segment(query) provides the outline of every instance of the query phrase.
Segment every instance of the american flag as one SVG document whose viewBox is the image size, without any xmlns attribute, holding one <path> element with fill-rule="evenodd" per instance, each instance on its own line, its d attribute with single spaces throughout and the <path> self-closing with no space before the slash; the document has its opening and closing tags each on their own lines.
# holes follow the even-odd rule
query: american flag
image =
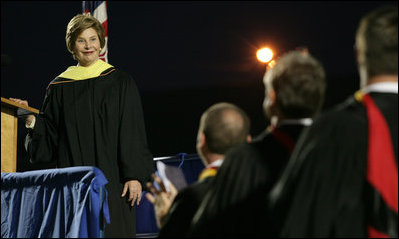
<svg viewBox="0 0 399 239">
<path fill-rule="evenodd" d="M 108 62 L 108 45 L 107 47 L 108 39 L 108 26 L 107 9 L 107 5 L 106 1 L 82 1 L 83 13 L 84 14 L 90 13 L 93 16 L 99 20 L 102 24 L 105 31 L 105 44 L 100 53 L 100 59 L 106 62 Z"/>
</svg>

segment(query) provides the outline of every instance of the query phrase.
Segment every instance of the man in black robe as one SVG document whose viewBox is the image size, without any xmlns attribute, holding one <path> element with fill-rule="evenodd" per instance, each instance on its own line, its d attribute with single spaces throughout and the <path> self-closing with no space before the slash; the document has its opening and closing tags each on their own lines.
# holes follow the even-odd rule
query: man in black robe
<svg viewBox="0 0 399 239">
<path fill-rule="evenodd" d="M 270 207 L 274 224 L 281 237 L 398 237 L 398 177 L 397 170 L 398 156 L 397 152 L 398 116 L 398 7 L 384 7 L 371 12 L 361 20 L 356 37 L 357 62 L 361 79 L 361 90 L 340 105 L 319 117 L 309 129 L 304 132 L 282 177 L 273 189 L 270 198 Z"/>
<path fill-rule="evenodd" d="M 264 79 L 266 91 L 263 107 L 271 121 L 271 126 L 251 143 L 242 145 L 229 151 L 226 155 L 225 160 L 214 180 L 211 187 L 200 206 L 194 218 L 189 236 L 227 236 L 231 237 L 262 236 L 266 235 L 264 216 L 264 194 L 268 192 L 279 176 L 287 161 L 303 128 L 311 124 L 312 118 L 322 106 L 325 88 L 325 76 L 324 71 L 320 63 L 305 51 L 295 51 L 282 56 L 277 62 L 275 66 L 267 70 Z"/>
<path fill-rule="evenodd" d="M 58 168 L 78 166 L 96 166 L 103 172 L 108 181 L 106 185 L 111 224 L 105 226 L 105 237 L 135 237 L 135 202 L 140 203 L 142 189 L 154 170 L 152 156 L 148 148 L 140 96 L 134 80 L 126 73 L 99 59 L 99 53 L 105 42 L 104 35 L 104 30 L 100 22 L 92 16 L 78 14 L 68 23 L 66 39 L 68 49 L 78 62 L 78 66 L 71 66 L 48 85 L 44 102 L 39 115 L 35 116 L 31 115 L 26 118 L 26 122 L 29 129 L 25 145 L 32 163 L 39 162 L 55 162 Z M 28 105 L 27 101 L 12 99 L 17 102 Z"/>
<path fill-rule="evenodd" d="M 227 103 L 218 103 L 208 108 L 202 115 L 198 131 L 196 148 L 199 155 L 206 167 L 199 176 L 199 180 L 193 184 L 183 189 L 174 197 L 165 191 L 157 190 L 153 185 L 149 183 L 149 187 L 153 194 L 145 194 L 154 207 L 158 226 L 160 228 L 159 237 L 186 237 L 191 221 L 199 205 L 203 199 L 205 194 L 212 183 L 212 181 L 224 159 L 224 154 L 231 148 L 244 142 L 249 142 L 251 138 L 249 134 L 250 128 L 250 122 L 246 113 L 241 109 L 234 105 Z M 158 184 L 162 185 L 159 179 L 155 178 Z M 170 209 L 167 207 L 171 204 Z"/>
</svg>

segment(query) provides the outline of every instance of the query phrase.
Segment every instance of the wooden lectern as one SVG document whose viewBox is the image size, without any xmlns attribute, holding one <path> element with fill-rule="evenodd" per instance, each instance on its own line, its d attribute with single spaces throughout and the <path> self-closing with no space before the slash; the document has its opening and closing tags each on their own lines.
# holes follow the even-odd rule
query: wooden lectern
<svg viewBox="0 0 399 239">
<path fill-rule="evenodd" d="M 31 113 L 34 114 L 39 114 L 39 110 L 34 108 L 19 104 L 15 102 L 2 97 L 1 98 L 1 172 L 16 172 L 17 162 L 17 141 L 18 119 L 18 115 Z"/>
</svg>

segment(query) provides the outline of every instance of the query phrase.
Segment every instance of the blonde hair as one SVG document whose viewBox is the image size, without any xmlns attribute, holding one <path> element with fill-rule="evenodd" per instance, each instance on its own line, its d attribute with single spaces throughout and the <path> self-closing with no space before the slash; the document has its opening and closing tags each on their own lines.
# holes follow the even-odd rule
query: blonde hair
<svg viewBox="0 0 399 239">
<path fill-rule="evenodd" d="M 75 46 L 75 42 L 77 38 L 83 31 L 87 29 L 92 28 L 97 32 L 100 42 L 100 47 L 103 48 L 105 44 L 105 32 L 103 27 L 101 23 L 94 17 L 89 14 L 84 15 L 82 14 L 78 14 L 71 19 L 67 26 L 66 35 L 65 39 L 68 51 L 72 54 L 73 58 L 76 59 L 75 56 L 74 50 Z"/>
</svg>

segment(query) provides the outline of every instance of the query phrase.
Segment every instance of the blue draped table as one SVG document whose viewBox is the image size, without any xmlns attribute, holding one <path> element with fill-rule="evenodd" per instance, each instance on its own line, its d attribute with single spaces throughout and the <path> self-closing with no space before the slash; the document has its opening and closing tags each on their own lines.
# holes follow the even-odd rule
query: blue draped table
<svg viewBox="0 0 399 239">
<path fill-rule="evenodd" d="M 104 185 L 109 182 L 97 167 L 72 167 L 68 168 L 40 170 L 19 173 L 1 173 L 1 238 L 71 238 L 104 237 L 104 231 L 105 221 L 109 223 L 109 212 L 107 200 L 107 192 Z"/>
</svg>

